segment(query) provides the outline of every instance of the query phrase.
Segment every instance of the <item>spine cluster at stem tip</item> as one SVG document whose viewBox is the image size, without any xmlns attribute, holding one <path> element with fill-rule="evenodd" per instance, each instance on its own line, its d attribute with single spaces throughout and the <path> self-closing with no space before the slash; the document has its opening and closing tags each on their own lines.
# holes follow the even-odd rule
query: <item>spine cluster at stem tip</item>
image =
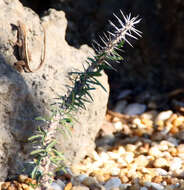
<svg viewBox="0 0 184 190">
<path fill-rule="evenodd" d="M 127 36 L 129 37 L 137 40 L 137 36 L 141 37 L 141 34 L 142 32 L 136 29 L 135 26 L 137 24 L 142 20 L 137 17 L 139 16 L 133 17 L 131 19 L 131 14 L 125 16 L 121 10 L 120 11 L 120 12 L 124 19 L 124 23 L 117 15 L 113 14 L 118 21 L 120 26 L 121 27 L 116 26 L 112 21 L 109 21 L 110 25 L 114 28 L 115 31 L 113 32 L 107 31 L 107 35 L 105 32 L 102 38 L 99 36 L 103 44 L 104 45 L 101 45 L 96 41 L 93 42 L 97 45 L 97 48 L 95 48 L 96 52 L 98 52 L 98 54 L 100 54 L 104 53 L 108 55 L 113 55 L 113 51 L 115 50 L 119 50 L 118 46 L 119 42 L 123 41 L 127 42 L 131 47 L 133 45 L 128 41 Z"/>
</svg>

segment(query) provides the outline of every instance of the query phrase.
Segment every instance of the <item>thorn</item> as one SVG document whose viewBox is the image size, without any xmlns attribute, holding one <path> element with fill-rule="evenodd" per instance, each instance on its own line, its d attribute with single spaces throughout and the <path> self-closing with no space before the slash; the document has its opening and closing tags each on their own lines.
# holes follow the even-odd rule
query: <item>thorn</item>
<svg viewBox="0 0 184 190">
<path fill-rule="evenodd" d="M 123 36 L 122 39 L 123 37 L 123 41 L 124 40 L 132 47 L 133 47 L 131 43 Z"/>
<path fill-rule="evenodd" d="M 130 29 L 140 37 L 142 37 L 141 34 L 142 32 L 138 30 L 133 27 Z"/>
<path fill-rule="evenodd" d="M 107 32 L 114 37 L 116 36 L 116 35 L 108 31 Z"/>
<path fill-rule="evenodd" d="M 120 31 L 118 27 L 116 27 L 116 25 L 110 21 L 109 20 L 110 25 L 111 25 L 118 31 Z"/>
<path fill-rule="evenodd" d="M 108 40 L 106 41 L 109 41 L 109 39 L 105 32 L 103 32 L 104 37 Z"/>
<path fill-rule="evenodd" d="M 99 37 L 103 43 L 107 46 L 107 42 L 100 36 Z"/>
<path fill-rule="evenodd" d="M 118 16 L 116 16 L 113 12 L 113 14 L 121 25 L 122 25 L 122 23 L 121 18 L 120 20 Z"/>
<path fill-rule="evenodd" d="M 128 32 L 125 34 L 137 40 L 139 38 L 137 38 L 129 33 Z"/>
<path fill-rule="evenodd" d="M 102 46 L 95 40 L 92 41 L 97 45 L 97 46 L 102 48 Z"/>
<path fill-rule="evenodd" d="M 106 64 L 112 69 L 116 71 L 116 69 L 109 63 L 105 60 L 104 61 L 105 65 Z"/>
<path fill-rule="evenodd" d="M 126 23 L 127 21 L 127 20 L 123 12 L 120 10 L 121 13 L 125 21 Z"/>
</svg>

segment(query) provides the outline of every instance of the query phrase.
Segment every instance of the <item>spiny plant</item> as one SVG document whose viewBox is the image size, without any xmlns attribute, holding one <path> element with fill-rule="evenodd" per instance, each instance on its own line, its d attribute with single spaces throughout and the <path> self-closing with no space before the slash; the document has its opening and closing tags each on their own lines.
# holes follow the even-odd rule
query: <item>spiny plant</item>
<svg viewBox="0 0 184 190">
<path fill-rule="evenodd" d="M 101 86 L 105 90 L 103 86 L 97 79 L 97 77 L 101 76 L 103 70 L 108 67 L 112 68 L 111 63 L 118 62 L 123 59 L 119 53 L 121 50 L 125 42 L 132 46 L 127 37 L 137 39 L 137 36 L 141 38 L 141 32 L 135 28 L 135 25 L 139 23 L 141 19 L 138 19 L 138 17 L 131 17 L 131 13 L 126 17 L 121 10 L 120 12 L 124 20 L 124 22 L 117 16 L 114 14 L 120 26 L 116 26 L 113 22 L 109 21 L 114 30 L 114 32 L 109 31 L 100 37 L 102 45 L 96 41 L 94 41 L 95 46 L 96 54 L 92 56 L 87 58 L 86 62 L 88 66 L 87 68 L 84 67 L 84 72 L 76 72 L 70 73 L 75 75 L 74 83 L 73 86 L 66 95 L 58 97 L 57 101 L 52 107 L 51 113 L 52 113 L 51 117 L 46 119 L 44 118 L 37 118 L 42 120 L 47 123 L 47 124 L 39 128 L 35 135 L 29 138 L 35 146 L 35 150 L 30 153 L 34 156 L 35 166 L 32 172 L 32 178 L 37 178 L 42 189 L 44 190 L 48 188 L 50 183 L 52 182 L 52 178 L 56 170 L 64 169 L 63 154 L 57 151 L 55 147 L 57 142 L 55 138 L 55 134 L 57 130 L 64 130 L 68 127 L 70 129 L 73 124 L 74 120 L 73 116 L 77 110 L 81 109 L 85 109 L 85 103 L 94 101 L 89 91 L 96 90 L 95 86 Z"/>
</svg>

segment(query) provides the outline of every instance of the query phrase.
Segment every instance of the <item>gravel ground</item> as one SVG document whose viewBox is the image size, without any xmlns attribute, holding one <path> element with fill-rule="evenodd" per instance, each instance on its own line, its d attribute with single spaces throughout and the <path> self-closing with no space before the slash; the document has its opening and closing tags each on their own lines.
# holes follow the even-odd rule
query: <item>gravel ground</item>
<svg viewBox="0 0 184 190">
<path fill-rule="evenodd" d="M 87 157 L 78 165 L 73 168 L 71 168 L 72 174 L 65 174 L 58 176 L 52 184 L 52 188 L 55 190 L 74 190 L 87 189 L 96 190 L 98 189 L 111 190 L 170 190 L 174 189 L 179 190 L 184 190 L 184 116 L 180 113 L 175 113 L 171 110 L 168 110 L 160 112 L 154 110 L 131 116 L 110 111 L 107 112 L 106 119 L 102 128 L 96 141 L 97 146 L 96 150 Z M 33 189 L 29 186 L 31 179 L 24 176 L 19 176 L 19 180 L 15 181 L 3 183 L 2 189 L 14 190 Z M 35 181 L 32 182 L 34 185 Z"/>
</svg>

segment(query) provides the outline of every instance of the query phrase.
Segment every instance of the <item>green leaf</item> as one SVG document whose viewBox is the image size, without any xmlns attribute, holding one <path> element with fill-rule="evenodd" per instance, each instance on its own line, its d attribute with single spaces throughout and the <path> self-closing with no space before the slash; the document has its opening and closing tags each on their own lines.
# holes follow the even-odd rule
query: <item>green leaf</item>
<svg viewBox="0 0 184 190">
<path fill-rule="evenodd" d="M 40 150 L 35 150 L 30 153 L 32 155 L 38 154 L 41 153 L 45 153 L 47 151 L 43 149 L 38 149 Z"/>
<path fill-rule="evenodd" d="M 35 166 L 32 172 L 31 173 L 31 177 L 32 179 L 36 179 L 38 171 L 38 166 Z"/>
<path fill-rule="evenodd" d="M 29 141 L 34 140 L 40 138 L 44 137 L 42 136 L 44 135 L 35 135 L 28 138 Z"/>
<path fill-rule="evenodd" d="M 44 117 L 38 116 L 40 117 L 36 117 L 35 120 L 39 120 L 47 122 L 45 121 L 47 121 Z"/>
<path fill-rule="evenodd" d="M 57 151 L 56 149 L 53 149 L 53 152 L 58 156 L 62 158 L 63 158 L 63 161 L 65 159 L 62 153 Z"/>
<path fill-rule="evenodd" d="M 47 151 L 53 147 L 54 147 L 57 142 L 55 141 L 57 140 L 53 140 L 46 148 L 46 152 Z"/>
</svg>

